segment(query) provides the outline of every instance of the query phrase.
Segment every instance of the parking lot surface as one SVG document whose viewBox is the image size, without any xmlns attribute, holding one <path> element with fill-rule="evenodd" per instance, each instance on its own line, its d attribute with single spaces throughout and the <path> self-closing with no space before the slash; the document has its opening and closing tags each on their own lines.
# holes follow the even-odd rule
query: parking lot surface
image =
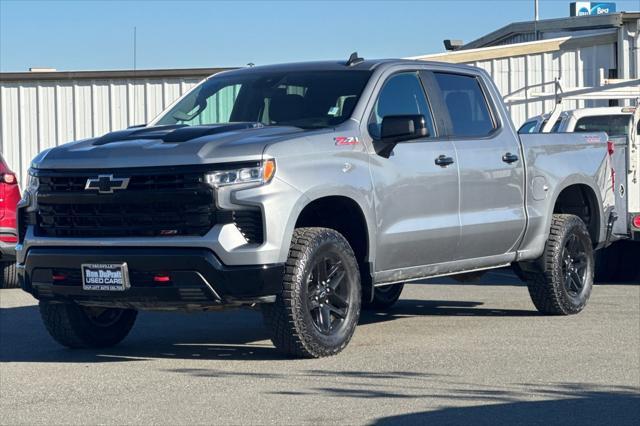
<svg viewBox="0 0 640 426">
<path fill-rule="evenodd" d="M 389 312 L 365 312 L 351 344 L 338 356 L 316 360 L 289 360 L 278 355 L 269 341 L 259 312 L 240 310 L 217 313 L 141 313 L 131 335 L 120 345 L 111 349 L 73 351 L 60 347 L 49 337 L 41 323 L 35 300 L 19 290 L 0 290 L 0 423 L 5 424 L 169 424 L 204 423 L 227 424 L 566 424 L 640 424 L 640 285 L 596 285 L 589 305 L 582 314 L 570 317 L 543 317 L 535 311 L 525 288 L 512 274 L 500 271 L 488 274 L 480 283 L 457 284 L 445 278 L 407 286 L 400 301 Z"/>
</svg>

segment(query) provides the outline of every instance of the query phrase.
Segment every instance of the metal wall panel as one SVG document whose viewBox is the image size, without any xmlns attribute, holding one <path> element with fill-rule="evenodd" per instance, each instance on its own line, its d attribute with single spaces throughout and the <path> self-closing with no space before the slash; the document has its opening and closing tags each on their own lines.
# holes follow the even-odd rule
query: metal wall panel
<svg viewBox="0 0 640 426">
<path fill-rule="evenodd" d="M 615 43 L 571 49 L 564 49 L 557 52 L 547 53 L 540 53 L 466 63 L 484 69 L 490 74 L 505 100 L 515 126 L 519 127 L 527 118 L 544 113 L 551 112 L 554 106 L 553 99 L 541 100 L 530 96 L 531 92 L 554 92 L 554 80 L 558 78 L 562 87 L 596 86 L 600 84 L 599 79 L 600 69 L 604 70 L 607 76 L 609 69 L 616 69 L 616 48 Z M 608 106 L 608 101 L 565 101 L 565 109 L 602 106 Z M 525 99 L 515 99 L 524 95 Z"/>
<path fill-rule="evenodd" d="M 197 76 L 169 78 L 74 80 L 56 80 L 0 81 L 0 149 L 9 166 L 15 171 L 22 183 L 26 182 L 26 176 L 31 159 L 42 150 L 75 140 L 92 137 L 131 126 L 149 122 L 176 99 L 190 89 L 202 79 Z"/>
</svg>

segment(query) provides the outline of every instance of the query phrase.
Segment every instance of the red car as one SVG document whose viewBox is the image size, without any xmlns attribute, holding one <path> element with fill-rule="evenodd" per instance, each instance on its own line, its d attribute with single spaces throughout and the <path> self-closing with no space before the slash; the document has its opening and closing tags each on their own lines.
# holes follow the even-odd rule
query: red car
<svg viewBox="0 0 640 426">
<path fill-rule="evenodd" d="M 16 272 L 15 255 L 15 245 L 18 239 L 17 232 L 16 215 L 17 205 L 20 198 L 20 192 L 16 176 L 9 168 L 0 154 L 0 267 L 2 270 L 2 282 L 0 283 L 3 288 L 11 288 L 19 286 Z"/>
</svg>

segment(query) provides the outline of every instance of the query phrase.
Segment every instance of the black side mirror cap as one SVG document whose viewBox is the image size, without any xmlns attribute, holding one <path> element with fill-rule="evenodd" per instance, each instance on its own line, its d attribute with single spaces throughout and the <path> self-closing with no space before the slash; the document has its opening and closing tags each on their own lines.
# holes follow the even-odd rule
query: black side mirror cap
<svg viewBox="0 0 640 426">
<path fill-rule="evenodd" d="M 395 143 L 409 140 L 427 137 L 429 136 L 429 132 L 426 123 L 425 117 L 422 115 L 399 115 L 395 116 L 387 116 L 383 117 L 381 128 L 381 141 Z"/>
<path fill-rule="evenodd" d="M 387 116 L 383 117 L 381 128 L 381 134 L 377 150 L 377 154 L 388 159 L 397 143 L 410 140 L 424 138 L 429 136 L 429 131 L 426 125 L 426 118 L 422 115 L 398 115 L 396 116 Z"/>
</svg>

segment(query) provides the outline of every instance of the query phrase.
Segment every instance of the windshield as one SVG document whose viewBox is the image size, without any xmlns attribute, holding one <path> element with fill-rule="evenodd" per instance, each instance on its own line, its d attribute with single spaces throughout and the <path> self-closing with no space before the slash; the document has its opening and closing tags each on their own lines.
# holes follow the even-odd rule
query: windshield
<svg viewBox="0 0 640 426">
<path fill-rule="evenodd" d="M 632 115 L 605 115 L 601 116 L 589 116 L 581 118 L 577 121 L 575 128 L 575 132 L 597 132 L 604 131 L 610 136 L 628 136 L 632 119 Z"/>
<path fill-rule="evenodd" d="M 156 124 L 161 125 L 184 124 L 189 125 L 204 125 L 237 122 L 259 122 L 265 125 L 286 125 L 309 129 L 331 127 L 346 121 L 350 116 L 370 76 L 371 71 L 341 71 L 255 72 L 232 75 L 223 75 L 209 79 L 196 88 L 172 108 L 162 115 Z"/>
</svg>

